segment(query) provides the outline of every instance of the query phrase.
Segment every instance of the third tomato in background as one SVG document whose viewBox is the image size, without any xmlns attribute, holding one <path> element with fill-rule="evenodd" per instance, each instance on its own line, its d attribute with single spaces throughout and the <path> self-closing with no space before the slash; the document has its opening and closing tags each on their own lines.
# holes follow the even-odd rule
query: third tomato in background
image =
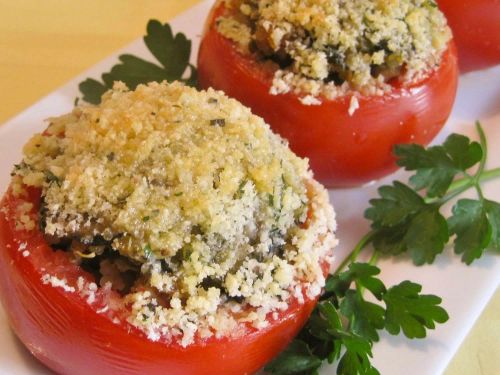
<svg viewBox="0 0 500 375">
<path fill-rule="evenodd" d="M 234 42 L 219 34 L 215 21 L 224 11 L 224 4 L 215 5 L 208 19 L 198 58 L 199 82 L 202 88 L 212 87 L 221 90 L 245 104 L 269 123 L 273 129 L 288 140 L 293 151 L 304 157 L 308 157 L 316 179 L 330 187 L 340 187 L 360 185 L 382 177 L 397 169 L 392 151 L 394 145 L 402 143 L 417 143 L 425 145 L 433 139 L 448 119 L 456 94 L 458 72 L 456 48 L 452 40 L 443 54 L 440 66 L 419 82 L 408 85 L 394 83 L 390 92 L 379 96 L 348 95 L 331 100 L 320 98 L 321 105 L 304 105 L 297 94 L 291 93 L 276 95 L 270 94 L 275 69 L 255 59 L 253 54 L 240 52 Z"/>
<path fill-rule="evenodd" d="M 465 1 L 447 0 L 438 0 L 439 6 L 446 16 L 454 35 L 458 50 L 459 60 L 459 64 L 461 72 L 466 72 L 486 68 L 500 63 L 500 0 L 469 0 Z"/>
</svg>

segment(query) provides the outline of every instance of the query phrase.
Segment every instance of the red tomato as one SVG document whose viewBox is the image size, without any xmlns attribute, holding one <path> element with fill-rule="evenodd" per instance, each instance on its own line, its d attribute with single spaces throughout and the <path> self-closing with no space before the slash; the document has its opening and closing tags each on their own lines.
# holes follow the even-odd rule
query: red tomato
<svg viewBox="0 0 500 375">
<path fill-rule="evenodd" d="M 42 362 L 58 373 L 71 375 L 108 374 L 124 375 L 135 374 L 204 375 L 225 374 L 229 375 L 254 373 L 285 347 L 306 321 L 316 302 L 310 299 L 301 305 L 295 301 L 266 328 L 259 330 L 249 328 L 248 335 L 238 338 L 213 338 L 203 341 L 199 339 L 187 348 L 183 348 L 177 344 L 149 341 L 143 333 L 122 319 L 113 322 L 113 311 L 102 312 L 103 307 L 120 298 L 116 293 L 97 290 L 95 302 L 91 304 L 78 292 L 65 292 L 62 288 L 44 284 L 42 278 L 47 274 L 66 279 L 69 287 L 76 288 L 78 278 L 82 277 L 88 282 L 94 281 L 92 276 L 70 262 L 69 257 L 63 251 L 54 251 L 46 242 L 38 229 L 28 231 L 15 229 L 20 216 L 16 209 L 26 202 L 35 203 L 31 213 L 34 218 L 38 211 L 40 192 L 31 190 L 29 198 L 15 197 L 10 190 L 4 197 L 0 205 L 0 297 L 14 331 L 31 352 Z"/>
<path fill-rule="evenodd" d="M 233 42 L 218 33 L 214 22 L 224 10 L 224 4 L 215 7 L 208 19 L 198 56 L 199 82 L 202 88 L 212 87 L 223 91 L 251 108 L 254 113 L 263 117 L 275 131 L 288 140 L 293 151 L 303 157 L 308 157 L 316 179 L 330 187 L 359 185 L 381 177 L 397 169 L 392 151 L 394 145 L 402 143 L 428 144 L 443 126 L 449 116 L 456 94 L 458 70 L 455 45 L 451 42 L 443 57 L 440 67 L 427 78 L 416 84 L 403 86 L 394 83 L 392 92 L 383 96 L 362 96 L 358 98 L 359 108 L 351 117 L 348 113 L 351 97 L 346 96 L 333 100 L 322 99 L 322 104 L 307 106 L 302 104 L 294 93 L 273 96 L 269 93 L 274 73 L 272 69 L 258 61 L 251 55 L 238 52 Z"/>
<path fill-rule="evenodd" d="M 463 1 L 449 0 L 438 0 L 439 7 L 447 17 L 449 24 L 452 29 L 458 50 L 460 71 L 465 72 L 486 68 L 500 63 L 500 0 L 467 0 Z"/>
</svg>

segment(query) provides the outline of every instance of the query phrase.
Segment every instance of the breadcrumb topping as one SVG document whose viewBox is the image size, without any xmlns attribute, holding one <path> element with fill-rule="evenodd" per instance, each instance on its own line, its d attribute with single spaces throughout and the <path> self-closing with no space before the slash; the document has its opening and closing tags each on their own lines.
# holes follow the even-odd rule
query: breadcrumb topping
<svg viewBox="0 0 500 375">
<path fill-rule="evenodd" d="M 434 0 L 225 0 L 227 12 L 216 20 L 219 33 L 236 42 L 242 51 L 255 53 L 257 58 L 276 62 L 279 67 L 276 72 L 271 93 L 275 95 L 292 91 L 306 95 L 324 96 L 330 99 L 356 91 L 368 95 L 381 95 L 391 89 L 390 83 L 394 78 L 404 82 L 412 82 L 423 78 L 440 63 L 442 54 L 451 38 L 451 33 L 444 16 Z"/>
<path fill-rule="evenodd" d="M 130 91 L 120 82 L 103 97 L 100 106 L 80 106 L 67 115 L 51 119 L 46 131 L 33 137 L 25 147 L 23 160 L 13 171 L 15 183 L 42 188 L 42 200 L 38 221 L 48 241 L 58 247 L 66 246 L 83 268 L 93 264 L 101 287 L 113 288 L 122 294 L 128 322 L 144 331 L 151 340 L 175 340 L 185 347 L 198 338 L 243 334 L 249 325 L 262 328 L 294 299 L 302 303 L 318 296 L 325 281 L 320 262 L 327 260 L 336 244 L 334 212 L 328 201 L 327 191 L 313 179 L 307 161 L 295 156 L 284 141 L 246 107 L 214 90 L 200 92 L 181 84 L 151 83 Z M 98 284 L 68 286 L 64 279 L 45 274 L 41 281 L 70 292 L 86 290 L 87 303 L 94 303 Z M 21 209 L 18 216 L 29 217 L 30 206 Z M 111 307 L 99 309 L 103 313 Z"/>
</svg>

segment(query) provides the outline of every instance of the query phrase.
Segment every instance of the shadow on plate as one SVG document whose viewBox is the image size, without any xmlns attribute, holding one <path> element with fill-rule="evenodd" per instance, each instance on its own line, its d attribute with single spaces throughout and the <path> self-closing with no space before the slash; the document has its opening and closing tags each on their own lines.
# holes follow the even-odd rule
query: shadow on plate
<svg viewBox="0 0 500 375">
<path fill-rule="evenodd" d="M 35 358 L 14 333 L 10 328 L 9 328 L 5 334 L 10 336 L 9 340 L 12 344 L 11 350 L 0 350 L 0 370 L 5 366 L 10 370 L 9 375 L 55 375 L 53 372 Z"/>
</svg>

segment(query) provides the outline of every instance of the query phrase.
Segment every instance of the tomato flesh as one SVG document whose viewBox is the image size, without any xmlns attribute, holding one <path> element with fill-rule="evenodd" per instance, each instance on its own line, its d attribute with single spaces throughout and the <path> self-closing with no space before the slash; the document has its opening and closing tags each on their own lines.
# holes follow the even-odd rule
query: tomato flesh
<svg viewBox="0 0 500 375">
<path fill-rule="evenodd" d="M 255 59 L 253 55 L 241 53 L 230 40 L 224 37 L 216 31 L 215 20 L 225 11 L 223 3 L 215 6 L 207 21 L 198 56 L 199 83 L 202 88 L 213 87 L 240 101 L 251 108 L 254 113 L 264 118 L 273 130 L 288 140 L 293 151 L 303 157 L 308 157 L 316 179 L 329 187 L 355 186 L 377 179 L 397 169 L 392 151 L 394 145 L 402 143 L 428 144 L 444 125 L 450 113 L 456 94 L 458 75 L 456 49 L 452 41 L 444 53 L 441 65 L 426 78 L 416 84 L 403 86 L 395 84 L 391 92 L 382 96 L 358 96 L 359 108 L 350 116 L 351 96 L 340 97 L 334 100 L 321 99 L 321 105 L 304 105 L 296 94 L 273 95 L 269 93 L 274 73 L 272 69 Z"/>
<path fill-rule="evenodd" d="M 93 282 L 93 277 L 79 267 L 71 263 L 66 253 L 53 250 L 46 242 L 41 232 L 37 229 L 28 231 L 15 229 L 18 218 L 16 208 L 27 202 L 33 203 L 32 217 L 37 216 L 40 192 L 33 190 L 27 198 L 15 197 L 9 189 L 0 205 L 0 298 L 15 333 L 35 357 L 57 373 L 72 375 L 98 374 L 103 375 L 161 374 L 178 375 L 229 375 L 254 373 L 284 348 L 298 332 L 307 319 L 315 305 L 316 300 L 307 300 L 303 305 L 293 300 L 287 310 L 279 313 L 279 318 L 270 322 L 269 327 L 259 330 L 248 327 L 248 334 L 237 338 L 223 338 L 197 339 L 194 344 L 184 348 L 176 343 L 152 342 L 143 333 L 122 319 L 113 322 L 113 311 L 101 312 L 104 306 L 121 298 L 114 292 L 105 292 L 101 289 L 97 290 L 94 303 L 88 304 L 87 297 L 75 292 L 66 292 L 61 288 L 42 282 L 42 278 L 47 274 L 66 279 L 69 286 L 75 286 L 79 277 L 83 277 L 86 282 Z"/>
<path fill-rule="evenodd" d="M 500 63 L 500 0 L 469 0 L 465 1 L 447 0 L 438 0 L 438 5 L 445 15 L 452 30 L 457 45 L 459 58 L 459 64 L 461 72 L 467 72 L 486 68 Z"/>
</svg>

